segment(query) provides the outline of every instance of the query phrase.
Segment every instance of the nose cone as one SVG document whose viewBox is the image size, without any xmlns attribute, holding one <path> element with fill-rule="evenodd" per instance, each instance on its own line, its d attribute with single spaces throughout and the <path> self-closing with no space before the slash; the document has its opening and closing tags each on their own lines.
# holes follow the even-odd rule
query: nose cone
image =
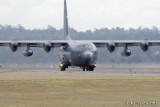
<svg viewBox="0 0 160 107">
<path fill-rule="evenodd" d="M 82 60 L 86 63 L 84 64 L 89 64 L 91 62 L 93 55 L 93 53 L 88 51 L 86 53 L 85 51 L 82 55 Z"/>
</svg>

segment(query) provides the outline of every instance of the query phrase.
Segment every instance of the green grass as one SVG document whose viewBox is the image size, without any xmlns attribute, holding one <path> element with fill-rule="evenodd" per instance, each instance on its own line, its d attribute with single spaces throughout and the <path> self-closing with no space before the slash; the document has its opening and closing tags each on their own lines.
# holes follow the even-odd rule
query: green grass
<svg viewBox="0 0 160 107">
<path fill-rule="evenodd" d="M 150 75 L 134 74 L 130 75 L 128 74 L 124 75 L 120 74 L 100 74 L 92 73 L 94 74 L 80 73 L 63 73 L 41 72 L 4 72 L 0 74 L 0 106 L 9 107 L 126 107 L 125 102 L 129 101 L 142 102 L 146 102 L 157 101 L 158 103 L 152 107 L 160 107 L 160 75 Z"/>
</svg>

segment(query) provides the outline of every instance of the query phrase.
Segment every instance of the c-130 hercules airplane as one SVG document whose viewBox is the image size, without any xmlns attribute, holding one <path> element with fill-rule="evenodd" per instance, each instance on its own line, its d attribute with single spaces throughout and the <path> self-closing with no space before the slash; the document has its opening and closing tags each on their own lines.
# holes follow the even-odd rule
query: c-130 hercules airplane
<svg viewBox="0 0 160 107">
<path fill-rule="evenodd" d="M 129 46 L 140 46 L 141 49 L 145 52 L 148 50 L 149 46 L 158 46 L 160 45 L 160 41 L 146 40 L 140 40 L 142 41 L 136 40 L 135 41 L 123 40 L 114 41 L 108 40 L 73 40 L 70 38 L 69 31 L 68 22 L 67 9 L 66 0 L 64 0 L 64 36 L 65 40 L 61 41 L 62 40 L 44 41 L 37 41 L 39 40 L 31 41 L 0 41 L 0 46 L 9 46 L 12 52 L 16 52 L 19 47 L 26 47 L 26 49 L 23 53 L 24 56 L 29 57 L 33 55 L 33 51 L 29 48 L 34 47 L 43 48 L 46 53 L 48 53 L 50 52 L 52 48 L 58 48 L 58 54 L 60 61 L 60 62 L 59 66 L 61 71 L 65 71 L 69 66 L 73 66 L 80 67 L 84 70 L 83 71 L 87 70 L 88 71 L 92 71 L 94 70 L 96 66 L 96 62 L 98 57 L 97 47 L 100 48 L 107 48 L 110 53 L 114 52 L 115 48 L 118 47 L 124 47 L 124 49 L 121 54 L 122 56 L 127 57 L 131 55 L 131 50 L 128 49 Z"/>
</svg>

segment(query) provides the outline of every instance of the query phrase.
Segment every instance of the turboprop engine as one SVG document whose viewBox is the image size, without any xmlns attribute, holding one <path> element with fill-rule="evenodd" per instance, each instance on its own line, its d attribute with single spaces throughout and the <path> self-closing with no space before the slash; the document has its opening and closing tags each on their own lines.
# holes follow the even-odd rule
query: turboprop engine
<svg viewBox="0 0 160 107">
<path fill-rule="evenodd" d="M 146 42 L 141 44 L 141 48 L 144 52 L 148 51 L 149 45 L 149 44 L 150 43 Z"/>
<path fill-rule="evenodd" d="M 33 55 L 33 51 L 29 49 L 25 49 L 27 50 L 24 50 L 23 55 L 27 57 L 29 57 Z"/>
<path fill-rule="evenodd" d="M 47 43 L 44 43 L 43 47 L 46 52 L 49 53 L 51 50 L 51 45 L 48 41 Z"/>
<path fill-rule="evenodd" d="M 115 43 L 109 43 L 107 46 L 108 51 L 111 53 L 115 51 Z"/>
<path fill-rule="evenodd" d="M 121 54 L 122 56 L 127 57 L 131 56 L 131 51 L 132 50 L 126 49 L 122 51 Z"/>
<path fill-rule="evenodd" d="M 15 42 L 13 42 L 9 44 L 9 46 L 12 52 L 16 52 L 18 48 L 18 44 Z"/>
</svg>

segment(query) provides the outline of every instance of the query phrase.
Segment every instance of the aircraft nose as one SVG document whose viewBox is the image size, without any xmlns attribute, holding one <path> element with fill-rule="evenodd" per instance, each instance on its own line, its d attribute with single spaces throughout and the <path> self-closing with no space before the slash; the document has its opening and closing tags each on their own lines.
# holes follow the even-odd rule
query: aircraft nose
<svg viewBox="0 0 160 107">
<path fill-rule="evenodd" d="M 86 53 L 85 51 L 82 55 L 83 60 L 88 64 L 92 59 L 93 55 L 94 54 L 88 51 Z"/>
</svg>

